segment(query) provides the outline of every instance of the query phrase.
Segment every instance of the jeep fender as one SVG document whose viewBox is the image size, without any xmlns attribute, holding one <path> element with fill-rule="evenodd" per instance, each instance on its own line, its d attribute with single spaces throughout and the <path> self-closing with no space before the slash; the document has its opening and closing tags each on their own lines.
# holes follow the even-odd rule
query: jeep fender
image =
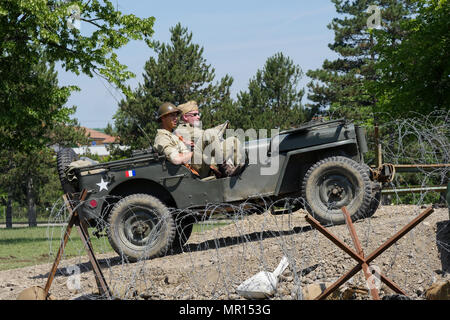
<svg viewBox="0 0 450 320">
<path fill-rule="evenodd" d="M 283 162 L 278 179 L 274 194 L 276 196 L 286 193 L 299 191 L 302 172 L 309 169 L 304 167 L 307 163 L 314 164 L 309 161 L 305 161 L 305 156 L 308 154 L 317 154 L 318 151 L 326 151 L 327 153 L 335 151 L 338 152 L 341 150 L 345 151 L 348 155 L 348 157 L 352 157 L 358 154 L 358 148 L 357 141 L 353 139 L 341 141 L 315 146 L 313 146 L 297 150 L 287 152 L 286 157 L 286 161 Z M 359 163 L 360 159 L 352 159 Z M 312 161 L 315 162 L 321 159 L 312 160 Z M 290 166 L 296 170 L 290 170 Z M 315 159 L 314 155 L 311 159 Z M 299 161 L 301 165 L 297 165 Z"/>
<path fill-rule="evenodd" d="M 111 199 L 128 196 L 134 194 L 147 194 L 153 196 L 169 207 L 177 208 L 177 204 L 173 197 L 171 196 L 170 192 L 158 183 L 152 180 L 146 179 L 132 179 L 124 182 L 116 186 L 109 194 Z M 106 201 L 103 205 L 102 212 L 106 209 L 106 206 L 112 207 L 110 202 Z"/>
</svg>

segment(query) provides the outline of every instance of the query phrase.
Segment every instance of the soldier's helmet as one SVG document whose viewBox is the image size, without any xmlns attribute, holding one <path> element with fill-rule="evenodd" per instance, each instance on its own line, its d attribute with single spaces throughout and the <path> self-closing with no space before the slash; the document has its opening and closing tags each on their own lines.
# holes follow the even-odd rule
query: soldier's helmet
<svg viewBox="0 0 450 320">
<path fill-rule="evenodd" d="M 165 102 L 160 106 L 158 110 L 157 117 L 158 121 L 162 117 L 168 114 L 175 113 L 181 113 L 181 112 L 176 106 L 169 102 Z"/>
</svg>

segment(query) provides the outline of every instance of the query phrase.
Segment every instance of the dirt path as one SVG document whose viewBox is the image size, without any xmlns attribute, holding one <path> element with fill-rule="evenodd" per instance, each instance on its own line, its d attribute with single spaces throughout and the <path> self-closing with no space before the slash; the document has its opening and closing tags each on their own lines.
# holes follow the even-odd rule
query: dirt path
<svg viewBox="0 0 450 320">
<path fill-rule="evenodd" d="M 97 254 L 108 284 L 118 297 L 128 299 L 242 299 L 235 291 L 240 283 L 262 270 L 273 271 L 284 254 L 289 260 L 289 266 L 281 277 L 277 291 L 273 299 L 301 299 L 304 285 L 322 282 L 333 282 L 355 265 L 355 261 L 308 224 L 304 218 L 305 212 L 301 210 L 291 214 L 279 215 L 262 214 L 235 218 L 228 226 L 192 234 L 182 253 L 173 253 L 161 258 L 133 263 L 126 263 L 115 254 Z M 450 230 L 448 208 L 440 208 L 374 261 L 372 265 L 378 268 L 414 299 L 424 299 L 424 292 L 434 281 L 450 278 L 449 256 Z M 354 224 L 366 255 L 368 255 L 425 209 L 417 206 L 381 206 L 373 217 Z M 50 291 L 56 299 L 96 298 L 92 294 L 98 290 L 86 256 L 81 255 L 76 258 L 62 261 Z M 0 272 L 0 299 L 15 299 L 23 289 L 36 285 L 44 287 L 51 267 L 52 263 Z M 327 228 L 351 247 L 352 241 L 345 225 Z M 346 284 L 366 288 L 361 271 Z M 381 296 L 394 293 L 382 284 Z M 368 299 L 366 294 L 352 296 L 356 299 Z M 79 277 L 70 273 L 80 270 Z"/>
</svg>

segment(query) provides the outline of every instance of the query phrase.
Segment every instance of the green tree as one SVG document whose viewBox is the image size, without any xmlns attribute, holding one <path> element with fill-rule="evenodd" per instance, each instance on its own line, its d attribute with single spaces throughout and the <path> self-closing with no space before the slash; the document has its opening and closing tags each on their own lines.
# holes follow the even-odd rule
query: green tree
<svg viewBox="0 0 450 320">
<path fill-rule="evenodd" d="M 0 188 L 6 196 L 3 202 L 8 206 L 9 217 L 11 217 L 12 201 L 16 202 L 28 208 L 29 225 L 33 227 L 36 223 L 36 205 L 47 204 L 55 200 L 55 191 L 61 190 L 60 185 L 56 190 L 53 183 L 57 179 L 55 155 L 50 146 L 55 145 L 62 147 L 71 147 L 78 143 L 86 143 L 87 139 L 75 119 L 67 120 L 57 117 L 43 120 L 38 118 L 35 119 L 36 123 L 30 123 L 26 132 L 36 139 L 37 144 L 23 146 L 17 150 L 10 149 L 2 150 L 0 157 Z M 33 80 L 21 84 L 23 101 L 18 100 L 18 104 L 26 102 L 41 103 L 49 110 L 59 110 L 67 114 L 67 119 L 76 109 L 63 107 L 68 97 L 64 94 L 55 99 L 49 97 L 59 90 L 57 76 L 53 66 L 41 62 L 32 66 L 28 73 L 33 76 Z M 52 183 L 51 192 L 47 191 L 48 183 Z"/>
<path fill-rule="evenodd" d="M 112 125 L 108 122 L 106 128 L 104 129 L 104 133 L 109 135 L 112 136 L 117 136 L 117 132 L 116 134 L 115 130 Z"/>
<path fill-rule="evenodd" d="M 449 110 L 450 103 L 450 2 L 446 0 L 419 0 L 418 14 L 410 19 L 402 21 L 401 27 L 405 34 L 401 41 L 386 30 L 374 30 L 377 45 L 372 49 L 380 55 L 376 65 L 379 75 L 377 82 L 373 82 L 369 88 L 378 98 L 378 110 L 385 113 L 389 118 L 414 117 L 412 111 L 416 113 L 415 117 L 428 114 L 436 110 Z"/>
<path fill-rule="evenodd" d="M 285 56 L 281 53 L 278 53 L 273 56 L 268 58 L 263 69 L 257 71 L 255 76 L 249 82 L 248 91 L 242 91 L 238 94 L 239 116 L 238 125 L 244 129 L 252 128 L 259 129 L 270 129 L 277 128 L 284 129 L 297 126 L 309 117 L 308 111 L 303 108 L 301 101 L 304 93 L 303 89 L 299 89 L 298 86 L 302 76 L 301 68 L 293 62 L 290 58 Z"/>
<path fill-rule="evenodd" d="M 8 186 L 9 194 L 14 200 L 22 205 L 27 207 L 29 226 L 36 226 L 36 209 L 39 186 L 47 183 L 50 177 L 47 162 L 54 162 L 49 150 L 42 151 L 38 152 L 34 152 L 31 157 L 29 153 L 21 153 L 17 152 L 8 154 L 9 159 L 10 159 L 8 171 L 4 173 L 0 179 L 3 185 Z"/>
<path fill-rule="evenodd" d="M 50 146 L 39 149 L 34 148 L 28 152 L 14 151 L 4 151 L 0 156 L 0 188 L 5 194 L 3 201 L 11 213 L 13 201 L 27 208 L 29 223 L 30 226 L 36 226 L 36 221 L 37 207 L 45 208 L 48 207 L 62 195 L 61 187 L 56 169 L 56 155 L 52 148 Z M 67 125 L 60 125 L 51 130 L 53 131 L 45 134 L 50 136 L 52 143 L 61 147 L 67 147 L 72 146 L 78 143 L 83 144 L 87 143 L 87 139 L 79 128 Z"/>
<path fill-rule="evenodd" d="M 171 40 L 168 44 L 155 41 L 153 47 L 157 54 L 156 58 L 152 57 L 146 62 L 143 76 L 144 80 L 135 91 L 133 97 L 121 101 L 115 117 L 115 126 L 121 142 L 132 147 L 132 149 L 147 148 L 156 133 L 158 126 L 156 119 L 156 113 L 159 106 L 164 102 L 168 101 L 176 105 L 184 103 L 190 100 L 196 100 L 202 113 L 202 120 L 205 127 L 224 121 L 225 110 L 233 105 L 230 96 L 230 87 L 233 81 L 231 77 L 227 75 L 215 83 L 215 71 L 203 56 L 203 48 L 196 44 L 192 43 L 192 33 L 178 23 L 175 27 L 171 28 Z M 145 135 L 141 130 L 146 131 Z"/>
<path fill-rule="evenodd" d="M 69 119 L 68 115 L 74 112 L 75 108 L 68 108 L 64 106 L 70 94 L 70 88 L 55 86 L 52 81 L 47 81 L 45 71 L 48 68 L 54 71 L 54 66 L 47 66 L 44 64 L 27 64 L 27 70 L 15 70 L 7 63 L 0 58 L 0 77 L 6 76 L 0 80 L 0 102 L 2 115 L 0 118 L 0 146 L 3 151 L 21 150 L 27 152 L 35 148 L 39 148 L 46 145 L 50 138 L 44 134 L 51 127 L 56 123 L 65 121 Z"/>
<path fill-rule="evenodd" d="M 412 0 L 332 0 L 340 17 L 335 17 L 328 26 L 335 34 L 334 42 L 329 44 L 329 48 L 338 54 L 338 58 L 332 61 L 326 59 L 321 68 L 316 70 L 310 70 L 305 74 L 312 79 L 308 84 L 308 98 L 312 103 L 307 105 L 332 114 L 336 117 L 344 117 L 369 123 L 373 122 L 374 112 L 376 112 L 377 96 L 368 90 L 367 84 L 378 80 L 375 64 L 379 54 L 377 50 L 373 50 L 375 42 L 369 27 L 373 16 L 379 14 L 375 11 L 368 12 L 369 6 L 374 5 L 379 9 L 381 27 L 395 39 L 402 39 L 404 32 L 400 26 L 402 22 L 415 12 L 416 1 Z"/>
<path fill-rule="evenodd" d="M 60 106 L 62 101 L 66 100 L 70 93 L 76 87 L 49 88 L 42 84 L 41 90 L 34 96 L 28 95 L 28 86 L 40 86 L 39 75 L 31 71 L 39 61 L 60 62 L 66 70 L 77 74 L 81 72 L 91 76 L 95 74 L 100 75 L 129 94 L 124 82 L 134 75 L 118 61 L 115 51 L 123 46 L 130 40 L 144 40 L 148 43 L 152 32 L 154 17 L 141 19 L 131 15 L 124 15 L 115 9 L 112 3 L 107 0 L 68 1 L 50 0 L 1 0 L 0 5 L 0 109 L 0 150 L 19 150 L 26 151 L 35 146 L 44 146 L 48 141 L 37 132 L 38 127 L 45 127 L 56 120 L 69 120 L 69 110 L 64 108 L 54 108 L 50 106 Z M 79 28 L 75 27 L 78 20 L 81 24 Z"/>
</svg>

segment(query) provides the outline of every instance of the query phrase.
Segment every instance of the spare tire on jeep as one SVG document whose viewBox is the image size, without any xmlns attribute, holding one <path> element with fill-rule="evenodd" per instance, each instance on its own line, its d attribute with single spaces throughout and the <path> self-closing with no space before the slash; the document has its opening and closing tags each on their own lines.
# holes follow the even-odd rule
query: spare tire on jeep
<svg viewBox="0 0 450 320">
<path fill-rule="evenodd" d="M 371 202 L 369 208 L 366 212 L 363 218 L 367 218 L 373 216 L 377 210 L 381 202 L 382 190 L 382 186 L 380 182 L 374 180 L 372 176 L 372 171 L 368 165 L 366 164 L 361 164 L 362 168 L 366 171 L 369 177 L 372 182 L 372 189 Z"/>
<path fill-rule="evenodd" d="M 74 193 L 79 191 L 68 181 L 65 171 L 72 162 L 79 160 L 79 157 L 72 148 L 64 148 L 57 152 L 57 169 L 60 182 L 64 193 Z"/>
<path fill-rule="evenodd" d="M 313 165 L 307 172 L 303 180 L 302 189 L 302 196 L 306 202 L 305 207 L 311 214 L 315 218 L 324 225 L 345 223 L 345 218 L 341 210 L 342 207 L 346 207 L 353 221 L 365 216 L 370 209 L 372 197 L 372 183 L 366 170 L 360 164 L 349 158 L 338 156 L 324 159 Z"/>
</svg>

